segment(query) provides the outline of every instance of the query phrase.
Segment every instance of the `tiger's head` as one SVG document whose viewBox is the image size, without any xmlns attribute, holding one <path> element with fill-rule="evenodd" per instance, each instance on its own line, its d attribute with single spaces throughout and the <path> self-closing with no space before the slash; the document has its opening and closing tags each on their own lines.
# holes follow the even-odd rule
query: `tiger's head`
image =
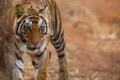
<svg viewBox="0 0 120 80">
<path fill-rule="evenodd" d="M 24 43 L 27 44 L 27 48 L 31 50 L 34 50 L 39 48 L 43 43 L 44 39 L 49 39 L 49 28 L 45 17 L 44 19 L 44 16 L 38 14 L 40 13 L 36 13 L 26 14 L 24 16 L 24 12 L 21 11 L 21 12 L 16 13 L 18 19 L 17 19 L 18 21 L 16 27 L 16 34 L 19 35 L 19 36 Z M 21 7 L 19 6 L 17 6 L 17 11 L 20 7 L 21 10 Z"/>
</svg>

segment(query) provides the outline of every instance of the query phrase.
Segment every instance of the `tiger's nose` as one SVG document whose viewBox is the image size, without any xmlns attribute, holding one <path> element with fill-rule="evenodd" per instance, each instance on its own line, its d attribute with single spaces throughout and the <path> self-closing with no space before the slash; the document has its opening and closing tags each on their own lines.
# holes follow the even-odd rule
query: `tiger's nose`
<svg viewBox="0 0 120 80">
<path fill-rule="evenodd" d="M 32 44 L 36 47 L 37 46 L 39 42 L 32 42 Z"/>
</svg>

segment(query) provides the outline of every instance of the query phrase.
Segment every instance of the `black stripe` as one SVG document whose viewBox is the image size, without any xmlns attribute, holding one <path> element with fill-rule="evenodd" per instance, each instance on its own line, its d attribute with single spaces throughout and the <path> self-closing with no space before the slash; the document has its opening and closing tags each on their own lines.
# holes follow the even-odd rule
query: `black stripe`
<svg viewBox="0 0 120 80">
<path fill-rule="evenodd" d="M 25 39 L 21 37 L 21 41 L 24 43 L 26 43 L 26 39 Z"/>
<path fill-rule="evenodd" d="M 23 73 L 23 70 L 20 68 L 15 64 L 18 69 Z"/>
<path fill-rule="evenodd" d="M 62 33 L 57 36 L 57 37 L 54 38 L 52 37 L 56 35 L 51 36 L 52 45 L 53 44 L 57 43 L 55 44 L 59 43 L 60 38 L 62 38 L 64 34 L 64 32 L 62 32 Z"/>
<path fill-rule="evenodd" d="M 19 28 L 20 23 L 19 21 L 16 25 L 16 34 L 22 36 L 17 32 Z"/>
<path fill-rule="evenodd" d="M 60 48 L 64 41 L 64 39 L 60 39 L 62 40 L 58 42 L 60 43 L 55 44 L 55 48 L 58 48 L 56 49 Z"/>
<path fill-rule="evenodd" d="M 21 51 L 18 47 L 16 43 L 14 41 L 14 44 L 17 50 L 21 52 L 21 53 L 25 53 Z"/>
<path fill-rule="evenodd" d="M 63 51 L 65 47 L 65 43 L 63 43 L 62 48 L 57 49 L 57 52 L 59 52 Z"/>
<path fill-rule="evenodd" d="M 60 33 L 56 34 L 54 34 L 51 38 L 52 41 L 54 41 L 58 40 L 59 36 L 60 38 Z M 54 36 L 56 37 L 53 37 Z"/>
<path fill-rule="evenodd" d="M 22 61 L 22 63 L 24 63 L 23 59 L 19 56 L 18 55 L 16 52 L 15 54 L 17 58 L 17 59 Z"/>
<path fill-rule="evenodd" d="M 38 69 L 39 65 L 34 61 L 32 61 L 32 65 L 33 65 L 35 69 Z"/>
<path fill-rule="evenodd" d="M 47 48 L 46 46 L 43 51 L 39 54 L 36 54 L 35 57 L 41 57 L 44 53 Z"/>
<path fill-rule="evenodd" d="M 63 53 L 62 54 L 58 54 L 58 58 L 62 58 L 66 55 Z"/>
<path fill-rule="evenodd" d="M 44 52 L 47 48 L 46 46 L 44 49 Z"/>
<path fill-rule="evenodd" d="M 44 51 L 39 54 L 35 55 L 35 57 L 41 57 L 44 53 Z"/>
<path fill-rule="evenodd" d="M 20 29 L 20 33 L 24 33 L 22 31 L 23 26 L 24 28 L 25 19 L 22 23 L 21 21 Z"/>
<path fill-rule="evenodd" d="M 32 51 L 36 49 L 38 48 L 36 48 L 32 47 L 34 48 L 28 47 L 27 48 L 27 49 L 32 50 Z"/>
<path fill-rule="evenodd" d="M 52 41 L 53 44 L 59 44 L 60 40 L 63 38 L 65 37 L 63 37 L 64 33 L 62 33 L 59 38 L 55 41 Z"/>
<path fill-rule="evenodd" d="M 62 31 L 61 21 L 58 26 L 60 26 L 56 28 L 60 28 L 57 30 L 59 31 L 58 34 L 60 34 L 63 30 Z M 64 32 L 63 31 L 63 33 L 64 33 Z"/>
<path fill-rule="evenodd" d="M 53 36 L 51 36 L 51 40 L 54 41 L 58 40 L 59 36 L 60 38 L 60 33 L 62 34 L 63 34 L 63 32 L 61 33 L 61 31 L 60 29 L 58 33 L 56 30 Z M 55 33 L 56 33 L 56 34 L 55 35 Z M 54 36 L 55 36 L 55 37 L 54 38 Z"/>
<path fill-rule="evenodd" d="M 35 61 L 34 61 L 32 61 L 32 65 L 35 65 L 33 66 L 38 65 Z"/>
<path fill-rule="evenodd" d="M 58 20 L 54 20 L 55 24 L 54 28 L 55 26 L 55 28 L 57 32 L 57 27 L 56 26 L 58 26 Z M 57 19 L 57 15 L 58 14 L 54 14 L 55 15 L 54 18 Z M 55 12 L 56 13 L 56 5 L 54 5 L 55 9 L 54 8 Z"/>
<path fill-rule="evenodd" d="M 20 36 L 22 42 L 25 43 L 26 41 L 26 40 L 22 38 L 22 33 L 20 29 L 21 35 L 19 32 L 18 34 L 19 27 L 21 29 L 23 25 L 23 21 L 22 23 L 21 21 L 17 23 L 16 28 L 16 35 Z"/>
<path fill-rule="evenodd" d="M 20 36 L 21 39 L 22 37 L 22 35 L 20 34 L 16 31 L 16 35 Z"/>
<path fill-rule="evenodd" d="M 17 23 L 16 28 L 16 34 L 20 36 L 22 39 L 22 35 L 19 33 L 18 32 L 19 28 L 22 29 L 21 28 L 23 24 L 21 25 L 22 22 L 21 21 Z M 20 31 L 21 31 L 22 30 L 20 30 Z"/>
<path fill-rule="evenodd" d="M 51 41 L 54 46 L 58 45 L 62 43 L 63 40 L 64 42 L 64 38 L 62 33 L 61 37 L 59 37 L 59 39 L 55 41 L 53 40 Z"/>
<path fill-rule="evenodd" d="M 60 20 L 58 25 L 58 21 L 57 20 L 55 20 L 55 26 L 54 27 L 55 27 L 55 32 L 53 36 L 56 36 L 54 38 L 51 39 L 54 41 L 58 40 L 59 37 L 60 37 L 60 34 L 62 30 L 62 26 L 60 21 L 62 20 L 60 19 L 60 14 L 56 8 L 55 11 L 56 14 L 55 14 L 55 19 L 59 19 Z M 57 16 L 59 14 L 59 16 Z M 56 33 L 56 35 L 55 34 Z M 58 13 L 58 14 L 57 13 Z M 57 26 L 57 27 L 56 26 Z"/>
<path fill-rule="evenodd" d="M 22 34 L 23 34 L 21 30 L 22 27 L 24 23 L 24 22 L 18 22 L 16 26 L 16 35 L 20 36 L 21 40 L 23 43 L 26 43 L 26 39 L 24 39 L 22 38 Z M 18 33 L 18 30 L 20 29 L 20 33 Z M 20 34 L 21 33 L 21 34 Z"/>
<path fill-rule="evenodd" d="M 51 57 L 51 50 L 49 54 L 49 60 Z"/>
</svg>

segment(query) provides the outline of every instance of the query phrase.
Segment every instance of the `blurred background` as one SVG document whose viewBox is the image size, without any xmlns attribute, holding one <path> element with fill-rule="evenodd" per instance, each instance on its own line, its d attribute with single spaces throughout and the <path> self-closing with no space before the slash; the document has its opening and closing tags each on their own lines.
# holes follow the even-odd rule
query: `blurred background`
<svg viewBox="0 0 120 80">
<path fill-rule="evenodd" d="M 65 35 L 66 45 L 67 65 L 69 73 L 69 76 L 70 80 L 120 80 L 120 0 L 55 0 L 57 3 L 61 13 L 62 19 Z M 58 62 L 57 55 L 53 47 L 51 48 L 53 52 L 51 57 L 50 64 L 48 68 L 48 79 L 46 80 L 57 80 L 58 78 Z M 25 70 L 24 74 L 25 76 L 25 80 L 33 80 L 34 74 L 35 72 L 33 66 L 31 65 L 30 58 L 27 54 L 24 55 L 25 65 Z"/>
</svg>

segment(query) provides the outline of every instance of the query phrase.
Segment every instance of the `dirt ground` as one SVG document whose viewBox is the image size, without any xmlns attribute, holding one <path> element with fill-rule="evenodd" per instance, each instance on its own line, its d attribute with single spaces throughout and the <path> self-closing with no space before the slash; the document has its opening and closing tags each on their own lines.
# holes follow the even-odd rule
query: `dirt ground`
<svg viewBox="0 0 120 80">
<path fill-rule="evenodd" d="M 56 0 L 60 9 L 62 17 L 66 43 L 67 67 L 68 65 L 69 76 L 70 80 L 120 80 L 120 31 L 120 0 Z M 48 70 L 48 75 L 47 80 L 58 80 L 58 67 L 57 56 L 55 51 L 52 47 L 51 49 L 53 50 L 52 56 Z M 28 80 L 33 80 L 33 74 L 35 73 L 34 69 L 31 65 L 30 58 L 28 55 L 25 55 L 25 75 L 25 79 Z"/>
</svg>

